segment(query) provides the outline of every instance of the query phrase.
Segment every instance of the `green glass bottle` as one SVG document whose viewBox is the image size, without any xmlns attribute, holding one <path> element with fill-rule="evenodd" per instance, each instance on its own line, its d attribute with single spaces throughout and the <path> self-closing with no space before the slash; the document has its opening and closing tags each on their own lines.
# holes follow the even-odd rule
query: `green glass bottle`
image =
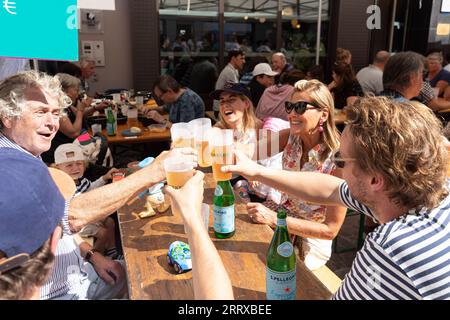
<svg viewBox="0 0 450 320">
<path fill-rule="evenodd" d="M 107 135 L 110 136 L 115 136 L 116 134 L 116 120 L 112 110 L 109 106 L 106 110 L 106 118 L 107 116 L 106 127 Z"/>
<path fill-rule="evenodd" d="M 215 191 L 213 201 L 214 230 L 216 237 L 222 239 L 229 238 L 233 236 L 235 232 L 235 208 L 234 203 L 235 199 L 232 187 L 230 181 L 218 181 Z"/>
<path fill-rule="evenodd" d="M 266 271 L 266 296 L 267 300 L 294 300 L 296 296 L 296 258 L 294 249 L 288 232 L 286 220 L 286 211 L 282 208 L 277 209 L 277 225 L 267 254 Z"/>
</svg>

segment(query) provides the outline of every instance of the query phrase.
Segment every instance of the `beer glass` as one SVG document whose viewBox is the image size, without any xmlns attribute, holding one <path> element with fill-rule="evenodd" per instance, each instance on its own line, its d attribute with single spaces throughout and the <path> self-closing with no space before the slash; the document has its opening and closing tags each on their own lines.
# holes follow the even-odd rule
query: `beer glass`
<svg viewBox="0 0 450 320">
<path fill-rule="evenodd" d="M 185 156 L 175 156 L 177 157 L 172 157 L 165 159 L 163 163 L 166 174 L 166 178 L 168 185 L 177 188 L 181 188 L 189 179 L 193 177 L 193 168 L 191 159 Z"/>
<path fill-rule="evenodd" d="M 196 119 L 190 122 L 189 123 L 193 129 L 195 148 L 198 154 L 198 162 L 199 166 L 204 168 L 212 166 L 211 151 L 209 145 L 209 140 L 208 136 L 211 129 L 211 120 L 207 118 L 202 118 L 200 119 Z"/>
<path fill-rule="evenodd" d="M 212 166 L 213 176 L 216 181 L 226 181 L 232 179 L 232 173 L 224 173 L 220 170 L 224 165 L 228 165 L 233 164 L 233 144 L 234 140 L 233 135 L 233 130 L 225 129 L 227 130 L 223 130 L 216 128 L 210 129 L 209 138 L 209 143 L 211 150 Z"/>
<path fill-rule="evenodd" d="M 135 99 L 136 103 L 136 107 L 139 108 L 141 108 L 144 104 L 144 97 L 142 96 L 136 96 Z"/>
<path fill-rule="evenodd" d="M 172 147 L 175 148 L 194 147 L 194 140 L 191 126 L 187 123 L 177 123 L 172 125 L 171 129 Z"/>
</svg>

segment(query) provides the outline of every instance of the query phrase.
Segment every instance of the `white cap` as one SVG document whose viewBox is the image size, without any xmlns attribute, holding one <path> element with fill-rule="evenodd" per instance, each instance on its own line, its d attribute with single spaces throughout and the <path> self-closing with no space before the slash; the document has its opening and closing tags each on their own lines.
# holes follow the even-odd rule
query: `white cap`
<svg viewBox="0 0 450 320">
<path fill-rule="evenodd" d="M 262 74 L 270 76 L 274 76 L 278 75 L 278 72 L 273 71 L 269 64 L 267 63 L 261 63 L 256 65 L 253 71 L 253 76 L 263 75 Z"/>
<path fill-rule="evenodd" d="M 54 154 L 55 162 L 56 165 L 74 161 L 85 161 L 85 158 L 83 154 L 82 149 L 78 145 L 71 143 L 67 144 L 60 145 L 57 149 L 56 149 Z"/>
</svg>

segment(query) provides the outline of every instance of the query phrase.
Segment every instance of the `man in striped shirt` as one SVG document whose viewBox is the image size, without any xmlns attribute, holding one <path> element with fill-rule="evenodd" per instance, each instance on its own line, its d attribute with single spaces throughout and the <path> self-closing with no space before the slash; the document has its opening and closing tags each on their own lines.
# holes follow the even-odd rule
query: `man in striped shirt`
<svg viewBox="0 0 450 320">
<path fill-rule="evenodd" d="M 165 179 L 165 173 L 161 162 L 170 154 L 166 152 L 161 155 L 149 166 L 114 184 L 101 187 L 89 192 L 79 195 L 66 203 L 62 220 L 63 236 L 58 243 L 54 267 L 49 280 L 41 289 L 41 299 L 104 299 L 120 297 L 125 286 L 125 276 L 117 277 L 118 273 L 111 269 L 109 273 L 115 273 L 115 279 L 112 275 L 109 284 L 99 278 L 92 265 L 83 259 L 92 260 L 98 259 L 95 251 L 88 257 L 81 256 L 79 247 L 72 235 L 89 223 L 102 220 L 125 204 L 131 196 Z M 68 106 L 68 97 L 63 93 L 58 78 L 30 71 L 6 79 L 0 83 L 0 153 L 5 148 L 12 148 L 28 154 L 40 159 L 40 155 L 50 148 L 51 142 L 59 128 L 59 120 L 63 109 Z M 190 149 L 180 152 L 192 153 Z M 192 161 L 196 161 L 196 157 L 192 157 Z M 177 154 L 181 151 L 171 151 Z"/>
<path fill-rule="evenodd" d="M 344 180 L 328 175 L 302 172 L 298 173 L 279 171 L 258 166 L 242 154 L 237 152 L 237 165 L 225 167 L 223 171 L 231 171 L 304 199 L 309 202 L 331 205 L 344 205 L 373 218 L 381 225 L 366 237 L 365 245 L 358 253 L 350 271 L 333 299 L 450 299 L 450 198 L 447 177 L 448 155 L 443 143 L 440 123 L 429 109 L 422 106 L 396 102 L 385 97 L 361 98 L 347 109 L 347 125 L 342 135 L 340 152 L 334 154 L 334 161 L 341 170 Z"/>
</svg>

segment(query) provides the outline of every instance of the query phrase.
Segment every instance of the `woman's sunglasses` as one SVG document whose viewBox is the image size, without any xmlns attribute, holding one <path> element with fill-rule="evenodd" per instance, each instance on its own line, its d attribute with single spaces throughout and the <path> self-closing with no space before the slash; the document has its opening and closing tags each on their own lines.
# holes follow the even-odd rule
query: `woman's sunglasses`
<svg viewBox="0 0 450 320">
<path fill-rule="evenodd" d="M 339 168 L 344 168 L 345 166 L 346 161 L 354 161 L 357 159 L 353 158 L 341 158 L 340 151 L 341 150 L 337 150 L 331 157 L 331 161 Z"/>
<path fill-rule="evenodd" d="M 295 108 L 295 112 L 300 115 L 304 114 L 307 109 L 308 109 L 307 106 L 309 105 L 315 108 L 320 109 L 320 108 L 317 104 L 310 102 L 303 101 L 299 101 L 294 103 L 287 101 L 285 103 L 285 109 L 288 114 L 290 114 Z"/>
</svg>

